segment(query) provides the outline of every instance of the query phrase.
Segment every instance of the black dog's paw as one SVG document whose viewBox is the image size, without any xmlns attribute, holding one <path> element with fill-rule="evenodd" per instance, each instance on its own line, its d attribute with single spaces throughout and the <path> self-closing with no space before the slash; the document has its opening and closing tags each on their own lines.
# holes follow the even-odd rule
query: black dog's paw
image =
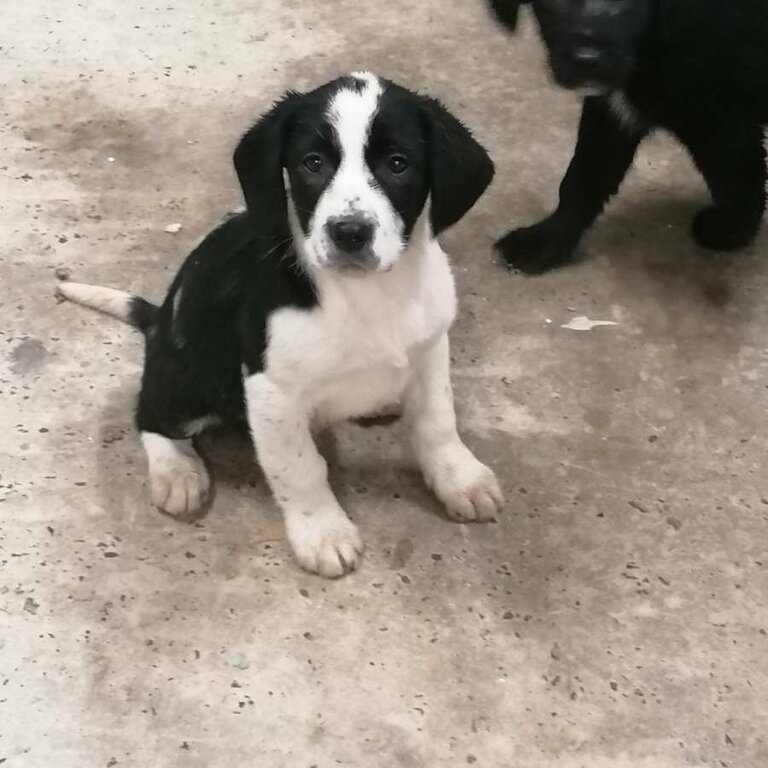
<svg viewBox="0 0 768 768">
<path fill-rule="evenodd" d="M 509 232 L 494 245 L 507 267 L 529 274 L 540 274 L 568 263 L 572 260 L 576 244 L 569 239 L 564 238 L 549 218 L 532 226 L 518 229 Z"/>
<path fill-rule="evenodd" d="M 699 245 L 710 250 L 729 251 L 745 247 L 753 240 L 759 227 L 759 218 L 756 223 L 753 217 L 745 220 L 744 216 L 724 207 L 713 205 L 702 210 L 694 217 L 692 228 L 692 236 Z"/>
</svg>

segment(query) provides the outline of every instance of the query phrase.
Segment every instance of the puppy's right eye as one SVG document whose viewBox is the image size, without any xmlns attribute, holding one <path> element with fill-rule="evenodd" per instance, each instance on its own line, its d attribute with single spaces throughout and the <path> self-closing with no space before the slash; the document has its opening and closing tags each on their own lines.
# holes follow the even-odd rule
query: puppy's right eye
<svg viewBox="0 0 768 768">
<path fill-rule="evenodd" d="M 302 162 L 305 168 L 312 173 L 317 173 L 323 168 L 323 161 L 320 155 L 316 153 L 310 153 L 303 158 Z"/>
<path fill-rule="evenodd" d="M 409 165 L 407 158 L 400 154 L 392 154 L 387 160 L 387 165 L 389 169 L 393 174 L 398 175 L 402 174 L 408 169 Z"/>
</svg>

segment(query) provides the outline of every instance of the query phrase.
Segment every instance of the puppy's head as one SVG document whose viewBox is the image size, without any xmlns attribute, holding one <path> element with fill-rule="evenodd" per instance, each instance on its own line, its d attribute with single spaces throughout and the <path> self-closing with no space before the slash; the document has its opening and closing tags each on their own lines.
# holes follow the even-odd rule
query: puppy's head
<svg viewBox="0 0 768 768">
<path fill-rule="evenodd" d="M 235 152 L 235 165 L 249 208 L 259 217 L 272 222 L 275 232 L 289 224 L 300 256 L 311 268 L 364 272 L 390 270 L 404 252 L 429 199 L 431 235 L 436 235 L 454 223 L 469 210 L 491 181 L 494 169 L 489 157 L 461 123 L 436 102 L 365 72 L 343 77 L 308 94 L 289 94 L 246 134 Z"/>
<path fill-rule="evenodd" d="M 598 92 L 609 91 L 620 87 L 635 67 L 638 49 L 645 31 L 650 23 L 652 0 L 489 0 L 498 19 L 508 27 L 514 28 L 520 3 L 532 3 L 542 36 L 548 50 L 550 65 L 556 82 L 563 87 Z"/>
</svg>

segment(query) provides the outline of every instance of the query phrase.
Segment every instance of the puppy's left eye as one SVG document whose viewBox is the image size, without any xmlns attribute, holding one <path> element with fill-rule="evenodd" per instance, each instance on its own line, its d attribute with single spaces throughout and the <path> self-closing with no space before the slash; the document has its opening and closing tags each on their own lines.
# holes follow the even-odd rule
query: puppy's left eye
<svg viewBox="0 0 768 768">
<path fill-rule="evenodd" d="M 306 169 L 313 173 L 317 173 L 323 168 L 323 161 L 321 156 L 316 153 L 311 153 L 302 158 L 302 162 Z"/>
<path fill-rule="evenodd" d="M 408 158 L 400 154 L 393 154 L 387 159 L 386 163 L 388 168 L 392 173 L 397 175 L 401 174 L 407 170 L 409 166 Z"/>
</svg>

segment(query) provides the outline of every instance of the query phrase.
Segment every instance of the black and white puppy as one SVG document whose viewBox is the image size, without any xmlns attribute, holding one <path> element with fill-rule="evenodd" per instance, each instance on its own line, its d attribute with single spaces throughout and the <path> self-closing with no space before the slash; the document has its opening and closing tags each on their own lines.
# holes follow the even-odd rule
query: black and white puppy
<svg viewBox="0 0 768 768">
<path fill-rule="evenodd" d="M 528 273 L 540 272 L 569 261 L 582 236 L 620 186 L 641 141 L 657 126 L 670 131 L 686 146 L 709 187 L 714 203 L 696 214 L 691 231 L 696 242 L 709 249 L 730 250 L 748 245 L 759 229 L 766 203 L 766 175 L 764 127 L 768 122 L 768 2 L 764 0 L 489 0 L 501 23 L 514 29 L 520 3 L 531 2 L 557 84 L 586 92 L 574 157 L 562 183 L 557 211 L 536 225 L 512 231 L 496 244 L 508 264 Z"/>
<path fill-rule="evenodd" d="M 233 158 L 248 208 L 225 219 L 187 258 L 160 307 L 121 291 L 67 282 L 58 284 L 61 295 L 128 321 L 146 334 L 146 359 L 136 421 L 148 459 L 152 501 L 174 516 L 199 510 L 209 493 L 209 476 L 191 438 L 209 425 L 247 419 L 261 466 L 285 518 L 288 538 L 299 563 L 308 570 L 332 578 L 356 568 L 362 551 L 362 539 L 329 488 L 326 464 L 312 439 L 311 428 L 378 412 L 395 403 L 401 404 L 415 455 L 427 482 L 454 520 L 489 521 L 500 511 L 502 499 L 495 475 L 468 450 L 457 431 L 450 380 L 448 331 L 457 310 L 454 283 L 448 261 L 435 237 L 469 211 L 493 178 L 493 163 L 468 130 L 439 103 L 367 73 L 354 73 L 305 94 L 289 93 L 242 138 Z"/>
</svg>

